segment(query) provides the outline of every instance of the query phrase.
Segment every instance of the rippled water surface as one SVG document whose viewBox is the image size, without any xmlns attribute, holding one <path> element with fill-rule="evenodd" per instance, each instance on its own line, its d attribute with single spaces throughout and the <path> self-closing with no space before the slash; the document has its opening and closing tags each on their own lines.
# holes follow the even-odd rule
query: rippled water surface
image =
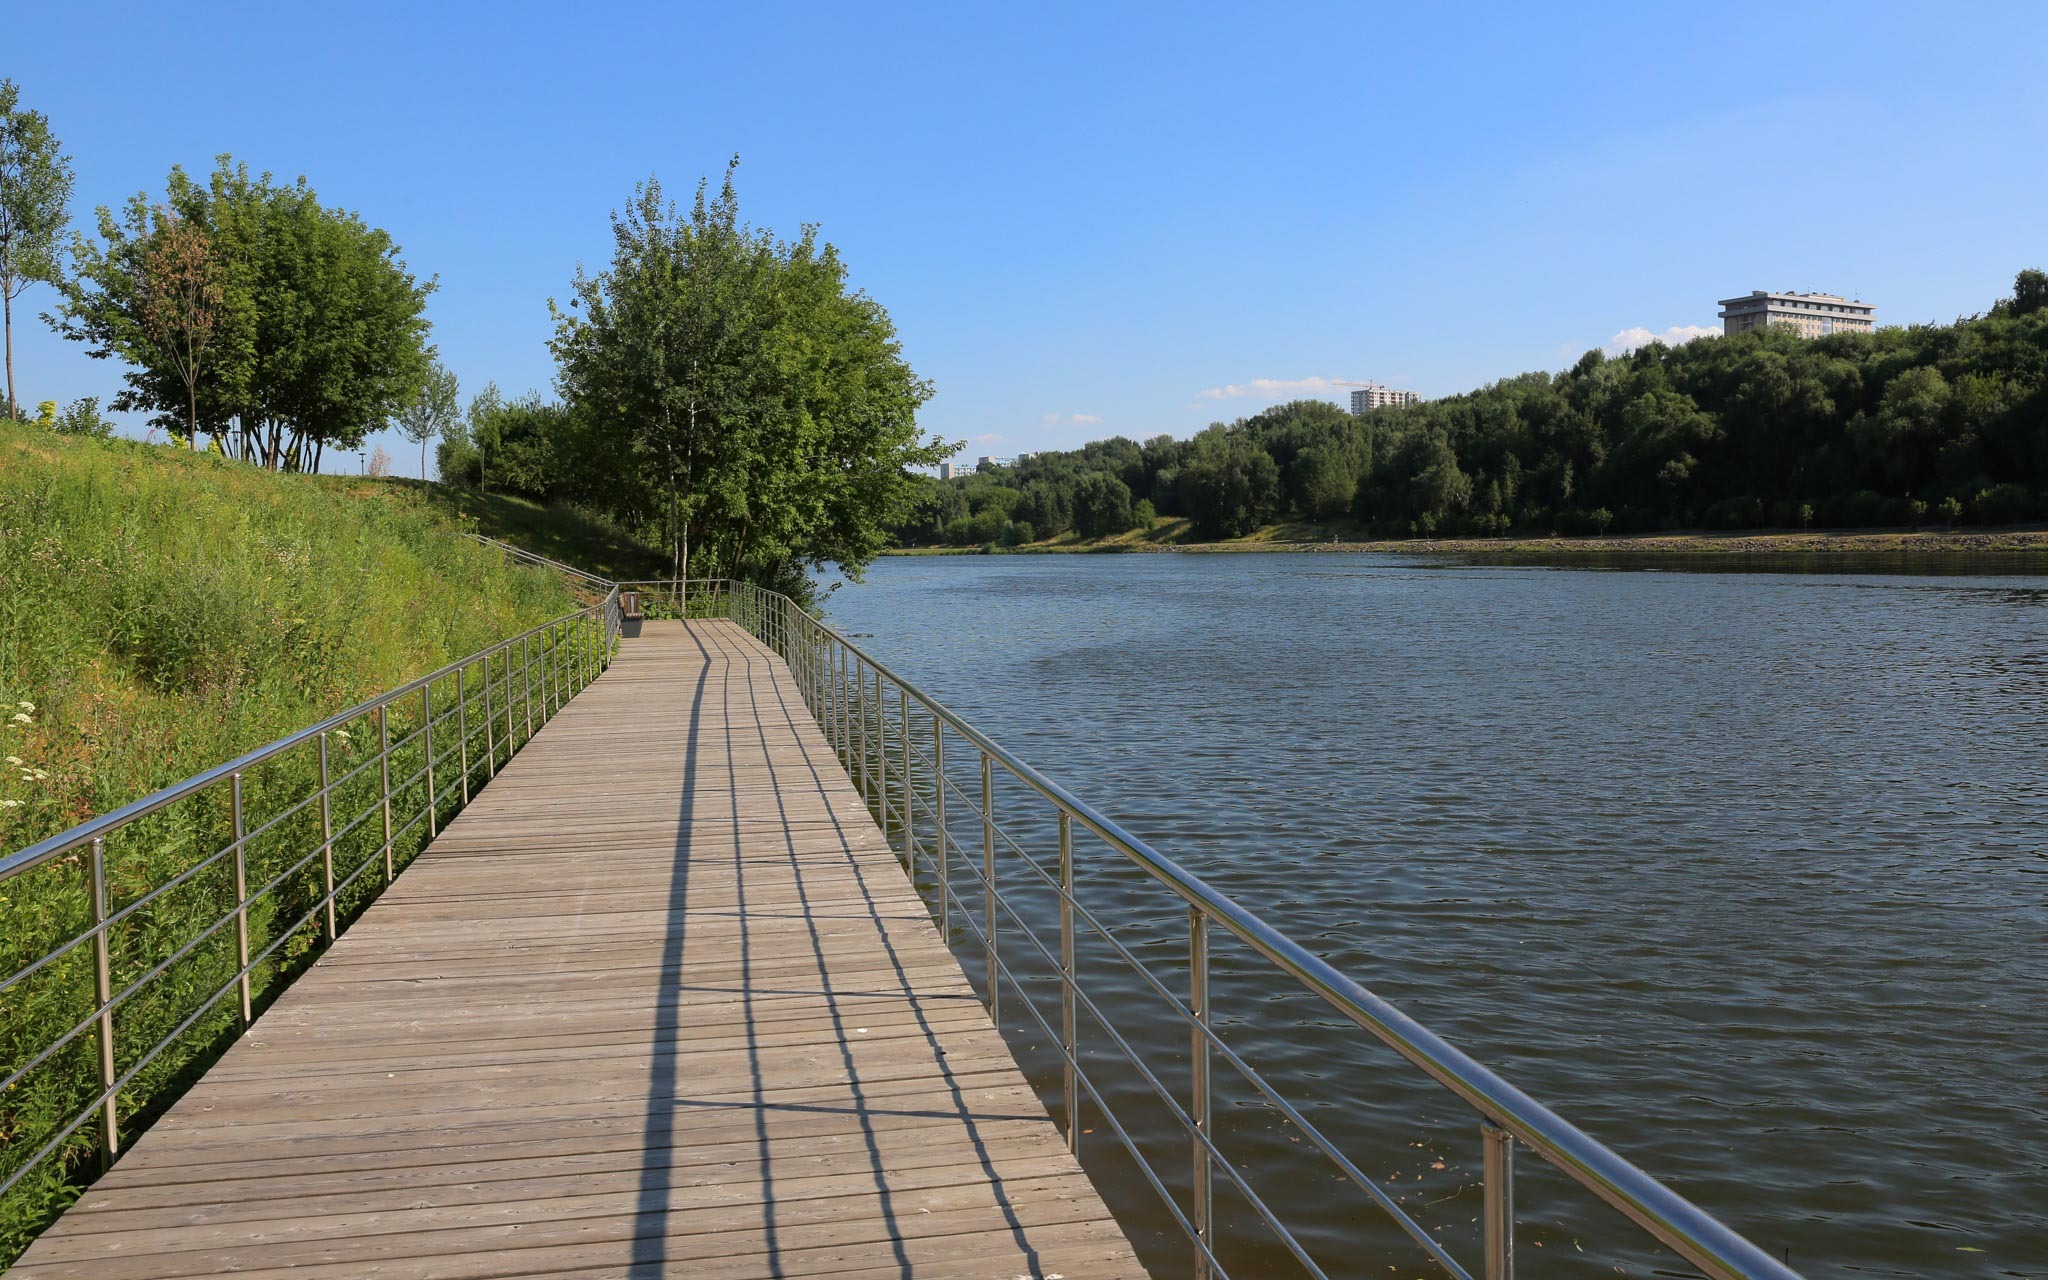
<svg viewBox="0 0 2048 1280">
<path fill-rule="evenodd" d="M 830 597 L 829 616 L 879 657 L 1129 828 L 1811 1276 L 2048 1276 L 2048 785 L 2048 578 L 2021 574 L 1638 572 L 1309 555 L 893 558 Z M 1216 1003 L 1224 1034 L 1475 1269 L 1477 1121 L 1242 952 L 1219 946 Z M 1359 1194 L 1244 1091 L 1221 1085 L 1220 1126 L 1262 1193 L 1334 1273 L 1428 1275 Z M 1687 1273 L 1525 1153 L 1518 1169 L 1523 1274 Z M 1097 849 L 1076 852 L 1123 942 L 1183 984 L 1186 924 L 1169 902 Z M 1175 1264 L 1172 1220 L 1085 1113 L 1091 1165 L 1160 1267 Z M 1158 1058 L 1170 1089 L 1185 1079 L 1185 1033 L 1135 982 L 1102 968 L 1112 1019 Z M 1246 1202 L 1218 1200 L 1221 1227 L 1245 1275 L 1285 1268 Z M 1089 1053 L 1137 1126 L 1171 1133 L 1170 1117 L 1138 1115 L 1147 1089 L 1115 1071 L 1096 1043 Z M 1005 1023 L 1049 1090 L 1057 1080 L 1013 1013 Z"/>
</svg>

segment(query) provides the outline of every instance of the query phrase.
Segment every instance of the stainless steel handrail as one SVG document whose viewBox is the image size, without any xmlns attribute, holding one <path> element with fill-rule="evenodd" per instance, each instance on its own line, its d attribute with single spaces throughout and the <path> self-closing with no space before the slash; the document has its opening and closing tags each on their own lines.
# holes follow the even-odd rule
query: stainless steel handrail
<svg viewBox="0 0 2048 1280">
<path fill-rule="evenodd" d="M 1039 1026 L 1061 1051 L 1070 1142 L 1077 1142 L 1073 1109 L 1082 1065 L 1075 1051 L 1072 929 L 1076 915 L 1069 827 L 1077 823 L 1177 895 L 1190 911 L 1190 968 L 1196 984 L 1187 1004 L 1175 1003 L 1191 1026 L 1198 1071 L 1212 1049 L 1249 1076 L 1257 1074 L 1207 1026 L 1206 927 L 1219 926 L 1479 1113 L 1486 1179 L 1484 1212 L 1487 1280 L 1504 1280 L 1513 1273 L 1512 1148 L 1517 1140 L 1716 1280 L 1796 1280 L 1796 1272 L 1165 855 L 1012 753 L 793 600 L 745 582 L 727 582 L 730 616 L 789 663 L 807 704 L 885 827 L 903 833 L 905 850 L 917 851 L 914 763 L 924 763 L 940 801 L 925 805 L 938 860 L 940 912 L 949 916 L 955 901 L 990 951 L 988 999 L 995 1008 L 995 976 L 1003 967 L 995 951 L 994 817 L 983 811 L 984 867 L 959 859 L 991 897 L 982 929 L 948 882 L 955 841 L 940 817 L 947 781 L 942 770 L 943 725 L 978 752 L 984 769 L 983 802 L 988 799 L 987 769 L 994 764 L 1051 804 L 1060 822 L 1060 871 L 1051 886 L 1061 899 L 1062 931 L 1057 960 L 1049 942 L 1038 950 L 1060 970 L 1064 1010 L 1062 1027 Z M 1211 1167 L 1232 1174 L 1215 1150 L 1203 1096 L 1183 1115 L 1193 1128 L 1197 1188 L 1205 1187 Z M 1200 1194 L 1192 1218 L 1199 1271 L 1216 1268 L 1206 1194 Z M 934 753 L 912 750 L 909 708 L 913 701 L 934 724 Z M 1333 1155 L 1324 1138 L 1296 1112 L 1292 1117 Z M 1430 1252 L 1455 1275 L 1464 1271 L 1432 1248 Z M 1148 1161 L 1133 1148 L 1132 1153 L 1151 1176 Z M 1380 1206 L 1404 1219 L 1381 1195 Z M 895 708 L 883 691 L 893 685 Z"/>
<path fill-rule="evenodd" d="M 423 824 L 431 838 L 443 810 L 468 804 L 480 768 L 488 781 L 566 701 L 607 667 L 621 628 L 618 588 L 606 580 L 568 569 L 572 576 L 605 588 L 603 600 L 513 635 L 319 722 L 0 859 L 0 885 L 76 850 L 89 849 L 89 925 L 0 981 L 3 994 L 85 945 L 93 950 L 96 988 L 90 1012 L 69 1027 L 53 1031 L 0 1081 L 0 1093 L 12 1088 L 87 1033 L 97 1042 L 98 1092 L 53 1132 L 14 1135 L 43 1145 L 0 1178 L 0 1196 L 8 1193 L 98 1114 L 102 1163 L 111 1163 L 121 1147 L 120 1093 L 163 1052 L 237 990 L 242 1025 L 254 1017 L 254 973 L 307 924 L 324 924 L 320 946 L 331 944 L 343 925 L 336 904 L 381 859 L 386 885 L 396 876 L 394 847 Z M 232 839 L 119 908 L 109 909 L 107 839 L 132 823 L 224 785 L 232 795 Z M 117 1073 L 116 1015 L 131 999 L 232 924 L 238 969 L 163 1037 Z M 170 955 L 142 957 L 146 970 L 113 989 L 115 931 L 138 912 L 230 858 L 234 874 L 234 903 L 191 936 L 172 939 Z M 249 771 L 306 746 L 318 748 L 317 786 L 251 831 L 244 821 L 243 782 Z M 287 820 L 318 812 L 320 837 L 296 860 L 252 891 L 247 883 L 247 850 Z M 319 861 L 322 892 L 299 918 L 277 927 L 267 946 L 250 955 L 250 908 Z M 373 722 L 377 749 L 367 758 L 336 775 L 329 762 L 330 736 Z M 352 869 L 336 880 L 335 849 L 380 816 L 381 832 Z M 367 777 L 375 766 L 376 793 L 357 813 L 335 815 L 334 792 Z M 396 738 L 391 736 L 390 709 L 418 697 L 418 725 Z M 418 767 L 408 776 L 393 777 L 393 757 L 418 744 Z M 422 786 L 417 812 L 394 815 L 394 798 Z M 433 694 L 453 682 L 453 703 L 437 703 Z M 436 746 L 436 727 L 453 730 L 453 741 Z"/>
</svg>

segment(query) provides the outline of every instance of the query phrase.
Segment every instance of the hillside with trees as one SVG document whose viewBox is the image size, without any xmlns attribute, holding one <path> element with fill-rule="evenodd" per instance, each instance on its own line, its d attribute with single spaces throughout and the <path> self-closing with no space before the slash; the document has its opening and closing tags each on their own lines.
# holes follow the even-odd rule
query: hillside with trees
<svg viewBox="0 0 2048 1280">
<path fill-rule="evenodd" d="M 1955 324 L 1900 327 L 1807 340 L 1769 330 L 1669 346 L 1653 343 L 1619 358 L 1592 351 L 1563 373 L 1527 373 L 1457 396 L 1354 416 L 1325 401 L 1294 401 L 1181 440 L 1113 438 L 944 481 L 924 479 L 915 515 L 894 529 L 904 546 L 1020 544 L 1067 535 L 1102 537 L 1180 515 L 1202 539 L 1232 539 L 1284 520 L 1359 530 L 1383 537 L 1628 533 L 1688 529 L 1914 526 L 1924 522 L 2009 524 L 2037 519 L 2048 505 L 2048 275 L 2033 269 L 2018 274 L 2013 296 Z"/>
</svg>

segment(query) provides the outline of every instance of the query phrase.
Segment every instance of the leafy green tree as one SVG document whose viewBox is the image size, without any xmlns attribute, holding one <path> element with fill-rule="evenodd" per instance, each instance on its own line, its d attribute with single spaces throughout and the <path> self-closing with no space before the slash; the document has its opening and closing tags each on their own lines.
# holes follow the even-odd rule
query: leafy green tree
<svg viewBox="0 0 2048 1280">
<path fill-rule="evenodd" d="M 608 502 L 652 519 L 670 550 L 674 575 L 686 579 L 694 572 L 749 576 L 800 592 L 808 589 L 801 569 L 829 562 L 855 574 L 884 546 L 888 527 L 911 514 L 919 488 L 907 468 L 934 464 L 959 448 L 923 437 L 914 414 L 931 392 L 903 360 L 888 314 L 864 294 L 848 292 L 839 254 L 807 225 L 795 240 L 782 241 L 741 221 L 731 165 L 715 198 L 702 183 L 686 216 L 650 180 L 612 221 L 614 252 L 607 271 L 576 275 L 568 308 L 555 307 L 558 380 L 571 414 L 630 461 Z"/>
<path fill-rule="evenodd" d="M 118 219 L 108 207 L 98 209 L 99 241 L 75 237 L 76 278 L 65 283 L 59 331 L 90 346 L 93 356 L 116 356 L 131 366 L 115 408 L 158 411 L 156 422 L 183 436 L 195 422 L 234 455 L 270 468 L 316 470 L 326 446 L 352 449 L 419 395 L 430 363 L 424 306 L 435 285 L 412 277 L 387 232 L 370 227 L 355 214 L 323 207 L 303 178 L 284 186 L 222 156 L 205 186 L 173 167 L 165 201 L 155 206 L 141 193 L 129 200 Z M 173 222 L 205 233 L 219 291 L 204 369 L 189 387 L 177 361 L 151 336 L 147 260 Z"/>
<path fill-rule="evenodd" d="M 456 375 L 435 360 L 427 370 L 419 393 L 401 408 L 395 419 L 402 434 L 421 448 L 421 479 L 427 479 L 426 442 L 441 437 L 459 421 L 459 386 Z"/>
<path fill-rule="evenodd" d="M 1177 489 L 1181 505 L 1199 531 L 1211 537 L 1235 537 L 1251 533 L 1272 519 L 1280 507 L 1279 469 L 1271 456 L 1246 431 L 1215 425 L 1196 436 L 1189 460 L 1178 470 Z"/>
<path fill-rule="evenodd" d="M 1123 480 L 1106 472 L 1092 471 L 1082 475 L 1076 483 L 1074 506 L 1076 528 L 1085 537 L 1102 537 L 1126 531 L 1134 526 L 1131 492 Z"/>
<path fill-rule="evenodd" d="M 31 283 L 60 283 L 59 237 L 66 223 L 74 173 L 43 113 L 21 108 L 16 82 L 0 79 L 0 307 L 4 307 L 8 416 L 20 417 L 15 385 L 12 303 Z"/>
<path fill-rule="evenodd" d="M 2029 315 L 2048 307 L 2048 274 L 2038 269 L 2027 269 L 2019 272 L 2016 277 L 2011 308 L 2014 315 Z"/>
</svg>

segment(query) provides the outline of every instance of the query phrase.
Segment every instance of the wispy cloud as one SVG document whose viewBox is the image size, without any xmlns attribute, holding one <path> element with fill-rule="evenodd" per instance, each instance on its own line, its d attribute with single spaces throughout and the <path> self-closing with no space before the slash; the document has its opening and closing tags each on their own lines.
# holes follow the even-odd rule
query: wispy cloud
<svg viewBox="0 0 2048 1280">
<path fill-rule="evenodd" d="M 1341 390 L 1360 384 L 1317 376 L 1296 379 L 1256 378 L 1244 384 L 1233 384 L 1201 390 L 1197 393 L 1198 399 L 1213 400 L 1253 397 L 1275 398 L 1291 394 L 1337 394 Z"/>
<path fill-rule="evenodd" d="M 993 433 L 983 433 L 972 437 L 972 442 L 978 444 L 995 444 L 1005 439 L 1004 435 Z"/>
<path fill-rule="evenodd" d="M 1678 346 L 1702 337 L 1719 336 L 1722 331 L 1718 328 L 1692 325 L 1670 327 L 1660 333 L 1638 326 L 1626 329 L 1614 335 L 1605 344 L 1605 352 L 1612 356 L 1622 355 L 1653 342 L 1660 342 L 1668 346 Z"/>
<path fill-rule="evenodd" d="M 1042 422 L 1048 426 L 1083 426 L 1098 425 L 1103 421 L 1099 416 L 1086 413 L 1073 413 L 1069 414 L 1047 413 L 1042 416 Z"/>
</svg>

